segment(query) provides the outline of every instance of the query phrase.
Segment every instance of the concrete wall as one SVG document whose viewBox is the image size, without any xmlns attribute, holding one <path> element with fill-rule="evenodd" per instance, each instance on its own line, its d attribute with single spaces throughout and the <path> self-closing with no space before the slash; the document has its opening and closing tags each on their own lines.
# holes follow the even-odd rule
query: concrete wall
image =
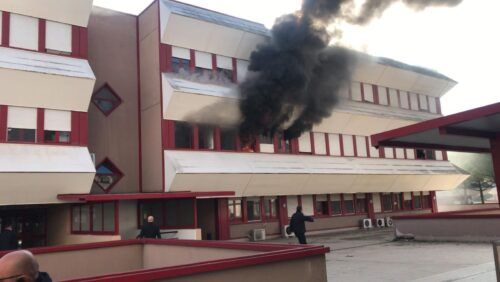
<svg viewBox="0 0 500 282">
<path fill-rule="evenodd" d="M 140 86 L 141 106 L 141 121 L 142 159 L 143 185 L 142 187 L 144 192 L 159 192 L 163 191 L 162 157 L 163 153 L 161 141 L 161 90 L 159 48 L 159 36 L 158 15 L 159 13 L 158 0 L 144 11 L 139 17 L 139 39 L 140 61 L 140 72 L 141 82 Z"/>
<path fill-rule="evenodd" d="M 297 259 L 251 266 L 226 270 L 205 273 L 183 277 L 163 280 L 160 281 L 183 282 L 208 282 L 231 281 L 290 281 L 313 282 L 320 282 L 327 281 L 325 258 L 324 254 L 316 256 Z"/>
<path fill-rule="evenodd" d="M 309 231 L 313 231 L 329 229 L 335 229 L 344 228 L 357 227 L 361 226 L 360 224 L 360 220 L 367 217 L 367 215 L 354 215 L 350 216 L 327 217 L 321 218 L 315 218 L 315 222 L 306 222 L 306 229 Z"/>
<path fill-rule="evenodd" d="M 98 90 L 106 83 L 113 89 L 123 102 L 110 114 L 106 116 L 91 102 L 89 110 L 89 150 L 96 154 L 96 166 L 106 157 L 110 159 L 124 175 L 109 193 L 128 193 L 139 192 L 139 165 L 138 92 L 136 26 L 137 18 L 134 16 L 94 6 L 90 19 L 88 31 L 89 41 L 89 61 L 97 79 L 94 92 Z M 92 193 L 105 193 L 94 182 Z"/>
<path fill-rule="evenodd" d="M 98 235 L 76 234 L 71 234 L 71 217 L 70 209 L 71 205 L 56 205 L 52 206 L 47 209 L 47 245 L 50 246 L 71 244 L 75 244 L 107 241 L 120 240 L 120 235 Z"/>
<path fill-rule="evenodd" d="M 230 225 L 230 238 L 232 239 L 243 238 L 247 238 L 252 229 L 266 229 L 266 235 L 281 234 L 278 220 L 274 222 L 262 222 L 243 224 L 236 224 Z"/>
<path fill-rule="evenodd" d="M 137 201 L 118 201 L 119 207 L 119 232 L 122 239 L 134 239 L 139 234 L 137 218 L 138 215 L 137 210 Z"/>
</svg>

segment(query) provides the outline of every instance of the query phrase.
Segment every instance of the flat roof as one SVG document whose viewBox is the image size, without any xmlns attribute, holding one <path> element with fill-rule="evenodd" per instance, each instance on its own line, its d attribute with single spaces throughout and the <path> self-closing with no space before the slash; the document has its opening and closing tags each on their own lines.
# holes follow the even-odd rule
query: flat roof
<svg viewBox="0 0 500 282">
<path fill-rule="evenodd" d="M 164 199 L 187 198 L 200 198 L 219 197 L 223 197 L 234 196 L 236 192 L 230 191 L 218 191 L 214 192 L 186 192 L 144 193 L 137 193 L 115 194 L 61 194 L 57 196 L 58 199 L 63 201 L 80 202 L 100 202 L 104 201 L 127 200 L 150 199 Z"/>
<path fill-rule="evenodd" d="M 468 152 L 490 152 L 490 139 L 495 138 L 500 131 L 500 102 L 454 114 L 430 120 L 372 135 L 371 138 L 372 143 L 374 147 L 384 146 L 420 148 L 439 149 L 444 150 Z"/>
</svg>

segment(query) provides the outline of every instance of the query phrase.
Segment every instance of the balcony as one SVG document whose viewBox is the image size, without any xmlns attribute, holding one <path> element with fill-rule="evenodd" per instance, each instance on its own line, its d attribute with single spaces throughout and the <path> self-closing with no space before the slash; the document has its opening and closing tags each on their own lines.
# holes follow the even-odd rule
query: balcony
<svg viewBox="0 0 500 282">
<path fill-rule="evenodd" d="M 1 95 L 0 100 L 0 104 L 16 106 L 39 108 L 44 108 L 87 112 L 95 81 L 95 77 L 87 61 L 86 60 L 29 51 L 0 47 L 0 85 L 2 85 L 2 92 L 6 95 Z"/>
<path fill-rule="evenodd" d="M 235 191 L 236 196 L 289 195 L 339 193 L 401 192 L 410 191 L 423 191 L 446 190 L 452 189 L 468 177 L 446 161 L 399 160 L 394 159 L 332 157 L 297 155 L 240 153 L 201 152 L 166 150 L 164 154 L 165 158 L 165 178 L 166 192 L 183 191 Z"/>
<path fill-rule="evenodd" d="M 60 202 L 57 198 L 58 194 L 74 194 L 89 193 L 94 178 L 95 170 L 87 148 L 83 147 L 19 144 L 0 144 L 0 189 L 2 197 L 0 199 L 0 205 L 46 204 Z"/>
</svg>

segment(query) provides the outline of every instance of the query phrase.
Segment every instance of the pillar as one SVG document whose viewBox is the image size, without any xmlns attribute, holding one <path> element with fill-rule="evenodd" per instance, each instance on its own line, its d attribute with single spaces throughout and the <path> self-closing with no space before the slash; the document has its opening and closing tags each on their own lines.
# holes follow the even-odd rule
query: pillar
<svg viewBox="0 0 500 282">
<path fill-rule="evenodd" d="M 499 203 L 500 205 L 500 136 L 498 136 L 494 139 L 490 139 L 491 152 L 493 167 L 494 176 L 496 184 Z"/>
<path fill-rule="evenodd" d="M 431 203 L 431 212 L 433 213 L 437 213 L 438 211 L 436 195 L 436 192 L 434 191 L 430 191 Z"/>
</svg>

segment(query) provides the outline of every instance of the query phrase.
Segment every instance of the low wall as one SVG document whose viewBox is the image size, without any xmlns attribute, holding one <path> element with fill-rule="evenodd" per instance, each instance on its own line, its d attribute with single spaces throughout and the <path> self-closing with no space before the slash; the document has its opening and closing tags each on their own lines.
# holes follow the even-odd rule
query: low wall
<svg viewBox="0 0 500 282">
<path fill-rule="evenodd" d="M 495 240 L 500 240 L 500 209 L 492 209 L 490 210 L 481 210 L 454 212 L 449 212 L 427 215 L 399 216 L 393 217 L 393 221 L 395 228 L 396 236 L 413 237 L 418 240 L 433 241 L 466 241 L 489 242 Z"/>
<path fill-rule="evenodd" d="M 233 239 L 247 238 L 247 237 L 252 229 L 266 229 L 266 235 L 272 235 L 281 234 L 278 221 L 274 221 L 270 222 L 260 222 L 241 224 L 230 224 L 230 238 Z"/>
</svg>

